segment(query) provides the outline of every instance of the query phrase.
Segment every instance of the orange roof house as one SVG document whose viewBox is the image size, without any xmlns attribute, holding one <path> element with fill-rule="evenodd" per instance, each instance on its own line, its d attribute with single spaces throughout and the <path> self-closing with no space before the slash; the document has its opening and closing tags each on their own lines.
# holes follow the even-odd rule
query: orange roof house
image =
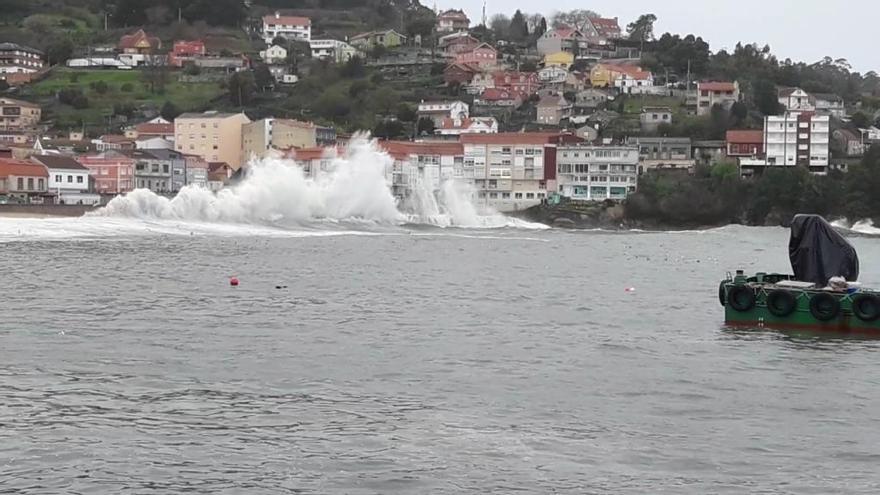
<svg viewBox="0 0 880 495">
<path fill-rule="evenodd" d="M 140 29 L 132 34 L 122 36 L 117 47 L 124 53 L 133 54 L 151 54 L 161 48 L 161 40 L 157 37 L 148 35 L 143 29 Z"/>
</svg>

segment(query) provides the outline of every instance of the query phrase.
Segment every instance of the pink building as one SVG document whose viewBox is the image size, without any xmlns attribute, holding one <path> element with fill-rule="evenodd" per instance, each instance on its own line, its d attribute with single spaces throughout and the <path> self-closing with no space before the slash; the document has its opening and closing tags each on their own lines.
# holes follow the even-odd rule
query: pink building
<svg viewBox="0 0 880 495">
<path fill-rule="evenodd" d="M 206 55 L 206 50 L 204 42 L 200 40 L 188 41 L 179 40 L 174 42 L 173 49 L 169 56 L 169 64 L 175 67 L 181 67 L 188 61 L 194 58 L 203 57 Z"/>
<path fill-rule="evenodd" d="M 471 50 L 458 53 L 455 54 L 455 63 L 460 64 L 472 64 L 480 66 L 494 66 L 497 62 L 497 51 L 491 46 L 485 43 L 482 43 Z"/>
<path fill-rule="evenodd" d="M 95 192 L 102 194 L 119 194 L 130 192 L 133 188 L 134 160 L 119 153 L 110 151 L 102 154 L 81 156 L 78 160 L 82 165 L 89 169 L 90 175 L 95 180 Z"/>
<path fill-rule="evenodd" d="M 531 95 L 536 93 L 540 87 L 540 81 L 537 73 L 529 72 L 502 71 L 493 74 L 494 84 L 494 88 L 504 89 L 521 93 L 524 95 Z"/>
</svg>

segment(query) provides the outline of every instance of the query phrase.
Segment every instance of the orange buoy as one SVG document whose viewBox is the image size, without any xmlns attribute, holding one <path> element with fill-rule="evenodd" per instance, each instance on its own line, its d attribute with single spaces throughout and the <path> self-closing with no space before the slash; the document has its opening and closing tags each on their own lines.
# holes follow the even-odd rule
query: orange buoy
<svg viewBox="0 0 880 495">
<path fill-rule="evenodd" d="M 239 285 L 239 280 L 238 278 L 233 276 L 234 277 L 230 277 L 229 284 L 234 287 Z"/>
</svg>

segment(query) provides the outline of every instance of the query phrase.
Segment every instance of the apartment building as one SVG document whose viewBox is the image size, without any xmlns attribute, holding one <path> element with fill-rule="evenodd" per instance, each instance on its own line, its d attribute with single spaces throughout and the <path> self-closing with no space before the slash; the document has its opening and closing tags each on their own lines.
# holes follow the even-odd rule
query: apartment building
<svg viewBox="0 0 880 495">
<path fill-rule="evenodd" d="M 292 148 L 309 148 L 317 146 L 317 138 L 318 126 L 312 123 L 286 119 L 279 119 L 267 118 L 242 125 L 242 142 L 245 160 L 249 160 L 253 157 L 264 158 L 273 150 L 288 150 Z"/>
<path fill-rule="evenodd" d="M 16 85 L 29 82 L 34 74 L 43 69 L 44 65 L 42 52 L 38 50 L 25 46 L 13 43 L 0 43 L 0 80 L 5 80 L 11 85 Z"/>
<path fill-rule="evenodd" d="M 236 170 L 244 164 L 244 155 L 242 143 L 242 126 L 251 122 L 244 113 L 222 113 L 214 111 L 209 111 L 202 113 L 183 113 L 175 119 L 175 150 L 181 153 L 200 156 L 208 162 L 225 162 Z"/>
<path fill-rule="evenodd" d="M 636 191 L 638 179 L 639 148 L 634 146 L 598 146 L 566 145 L 557 147 L 556 153 L 557 171 L 556 175 L 557 191 L 561 196 L 577 200 L 600 201 L 609 199 L 622 200 L 629 194 Z"/>
<path fill-rule="evenodd" d="M 690 138 L 646 137 L 630 137 L 626 139 L 626 146 L 636 147 L 639 151 L 639 173 L 654 169 L 691 169 L 695 164 L 692 154 L 692 143 Z"/>
<path fill-rule="evenodd" d="M 539 204 L 547 197 L 548 186 L 555 186 L 556 148 L 558 143 L 579 141 L 573 135 L 554 133 L 497 133 L 493 134 L 466 134 L 459 137 L 463 147 L 462 167 L 453 170 L 455 179 L 470 182 L 477 192 L 477 203 L 502 211 L 515 211 Z"/>
<path fill-rule="evenodd" d="M 750 158 L 741 158 L 740 163 L 743 174 L 759 173 L 764 167 L 783 166 L 799 166 L 807 168 L 810 172 L 821 175 L 827 173 L 829 162 L 830 117 L 826 115 L 818 115 L 813 112 L 786 112 L 783 116 L 765 116 L 764 131 L 764 157 Z"/>
<path fill-rule="evenodd" d="M 116 151 L 110 151 L 98 154 L 81 156 L 78 160 L 82 165 L 89 169 L 90 174 L 94 181 L 94 189 L 96 193 L 113 195 L 130 192 L 134 187 L 134 160 Z"/>
</svg>

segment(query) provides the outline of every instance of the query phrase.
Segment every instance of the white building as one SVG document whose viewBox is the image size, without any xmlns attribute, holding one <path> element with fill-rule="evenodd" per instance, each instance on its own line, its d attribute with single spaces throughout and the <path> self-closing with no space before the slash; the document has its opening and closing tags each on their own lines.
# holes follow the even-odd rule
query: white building
<svg viewBox="0 0 880 495">
<path fill-rule="evenodd" d="M 135 140 L 135 149 L 161 149 L 174 150 L 174 144 L 173 140 L 167 139 L 165 137 L 157 136 L 139 138 Z"/>
<path fill-rule="evenodd" d="M 449 118 L 454 119 L 463 119 L 469 117 L 469 107 L 467 103 L 459 100 L 453 101 L 422 101 L 418 107 L 418 115 L 420 118 L 425 117 L 434 120 L 435 127 L 439 127 L 442 123 L 443 119 Z"/>
<path fill-rule="evenodd" d="M 278 11 L 273 15 L 268 15 L 263 17 L 262 29 L 263 39 L 268 46 L 277 37 L 281 37 L 292 40 L 299 40 L 307 42 L 311 40 L 311 22 L 309 18 L 297 16 L 289 16 L 281 15 Z"/>
<path fill-rule="evenodd" d="M 844 100 L 839 96 L 835 94 L 814 94 L 815 102 L 815 106 L 817 113 L 824 115 L 828 115 L 840 119 L 846 118 L 847 114 Z"/>
<path fill-rule="evenodd" d="M 617 146 L 596 146 L 566 145 L 557 148 L 557 171 L 556 175 L 557 189 L 561 196 L 579 200 L 602 201 L 608 199 L 623 200 L 629 194 L 636 191 L 638 178 L 639 147 Z"/>
<path fill-rule="evenodd" d="M 716 104 L 728 109 L 736 102 L 740 100 L 740 90 L 738 81 L 730 82 L 720 82 L 710 81 L 697 83 L 696 102 L 697 107 L 696 110 L 698 116 L 710 115 L 712 107 Z"/>
<path fill-rule="evenodd" d="M 455 119 L 449 118 L 443 119 L 440 126 L 435 129 L 435 134 L 446 136 L 458 136 L 471 133 L 482 134 L 498 133 L 498 121 L 493 117 L 474 117 L 472 118 Z"/>
<path fill-rule="evenodd" d="M 0 43 L 0 74 L 31 74 L 40 71 L 44 65 L 42 52 L 32 48 L 12 43 Z"/>
<path fill-rule="evenodd" d="M 614 87 L 618 90 L 620 94 L 654 94 L 656 91 L 652 72 L 639 70 L 626 73 L 621 73 L 614 78 Z"/>
<path fill-rule="evenodd" d="M 817 115 L 811 112 L 786 112 L 786 115 L 765 117 L 764 130 L 764 146 L 766 155 L 764 159 L 744 158 L 740 160 L 740 168 L 754 170 L 762 167 L 783 166 L 790 167 L 801 166 L 817 174 L 826 174 L 829 162 L 830 117 Z"/>
<path fill-rule="evenodd" d="M 354 47 L 345 42 L 332 39 L 325 39 L 323 40 L 311 40 L 310 45 L 312 57 L 318 59 L 328 59 L 338 63 L 343 63 L 360 54 L 360 52 Z"/>
<path fill-rule="evenodd" d="M 49 192 L 54 193 L 58 196 L 57 202 L 65 204 L 80 204 L 91 205 L 100 203 L 100 195 L 90 193 L 89 169 L 70 157 L 59 155 L 36 155 L 31 157 L 31 160 L 46 167 L 49 175 L 48 187 Z"/>
<path fill-rule="evenodd" d="M 266 64 L 273 65 L 271 64 L 281 63 L 285 62 L 287 55 L 287 51 L 284 47 L 277 45 L 273 45 L 265 50 L 259 52 L 260 56 Z"/>
<path fill-rule="evenodd" d="M 805 91 L 800 88 L 781 88 L 778 93 L 778 98 L 779 104 L 783 106 L 787 111 L 814 111 L 816 108 L 814 98 Z"/>
<path fill-rule="evenodd" d="M 551 66 L 538 70 L 538 77 L 541 82 L 547 84 L 560 84 L 565 81 L 569 73 L 568 69 L 558 66 Z"/>
</svg>

